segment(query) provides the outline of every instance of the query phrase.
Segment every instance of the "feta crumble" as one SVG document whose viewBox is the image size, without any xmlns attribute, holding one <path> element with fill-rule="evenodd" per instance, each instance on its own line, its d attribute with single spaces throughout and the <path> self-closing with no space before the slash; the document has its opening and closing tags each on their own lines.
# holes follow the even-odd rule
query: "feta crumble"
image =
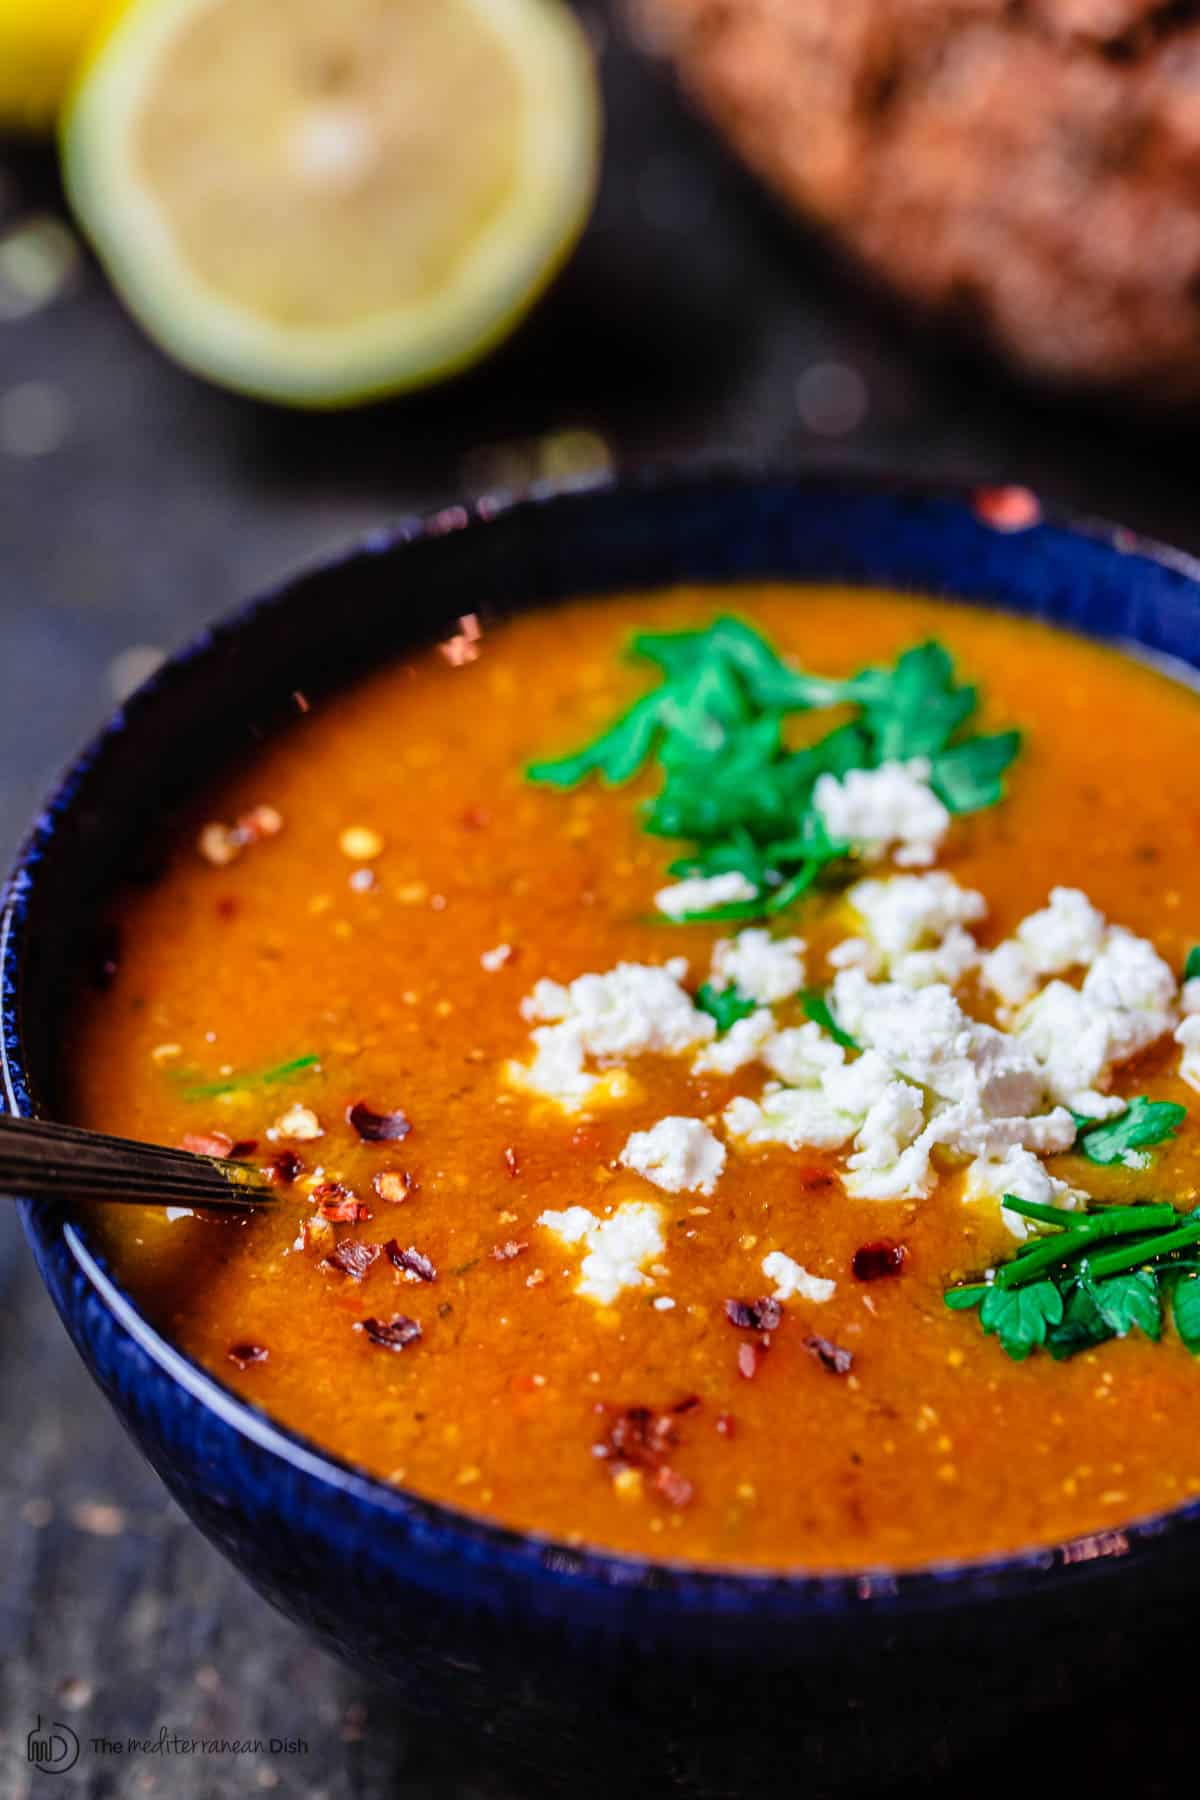
<svg viewBox="0 0 1200 1800">
<path fill-rule="evenodd" d="M 747 929 L 731 940 L 720 940 L 714 948 L 711 967 L 712 986 L 720 991 L 734 985 L 741 994 L 763 1006 L 770 1006 L 790 997 L 803 987 L 805 981 L 804 940 L 794 937 L 773 940 L 765 929 Z"/>
<path fill-rule="evenodd" d="M 780 1301 L 787 1301 L 797 1296 L 813 1303 L 824 1303 L 831 1299 L 836 1289 L 836 1281 L 815 1276 L 784 1252 L 776 1250 L 765 1256 L 761 1265 L 763 1274 L 776 1285 L 773 1298 Z"/>
<path fill-rule="evenodd" d="M 882 860 L 895 846 L 895 861 L 901 866 L 926 866 L 933 863 L 951 822 L 951 815 L 929 785 L 931 766 L 927 758 L 915 758 L 906 763 L 888 762 L 873 770 L 850 769 L 841 779 L 827 772 L 819 776 L 813 790 L 813 803 L 831 839 L 850 843 L 868 860 Z"/>
<path fill-rule="evenodd" d="M 713 1018 L 697 1009 L 680 984 L 687 973 L 686 959 L 674 958 L 664 966 L 621 963 L 607 973 L 582 975 L 566 985 L 542 978 L 520 1007 L 527 1021 L 546 1021 L 530 1033 L 535 1055 L 532 1063 L 508 1062 L 503 1074 L 510 1085 L 551 1098 L 568 1111 L 607 1098 L 626 1097 L 633 1089 L 632 1079 L 620 1068 L 598 1078 L 586 1069 L 587 1060 L 616 1063 L 648 1053 L 679 1055 L 712 1040 L 717 1030 Z"/>
<path fill-rule="evenodd" d="M 661 1206 L 646 1202 L 624 1202 L 607 1219 L 599 1219 L 585 1207 L 573 1206 L 562 1211 L 544 1211 L 536 1222 L 569 1246 L 583 1245 L 586 1249 L 574 1290 L 601 1305 L 610 1305 L 624 1291 L 650 1285 L 640 1265 L 665 1251 Z"/>
<path fill-rule="evenodd" d="M 513 955 L 512 947 L 506 943 L 497 946 L 481 954 L 480 961 L 481 965 L 486 972 L 497 972 L 509 962 Z"/>
<path fill-rule="evenodd" d="M 1043 980 L 1090 964 L 1103 948 L 1108 922 L 1080 890 L 1058 886 L 1051 890 L 1048 906 L 1026 917 L 1017 927 L 1013 938 L 1005 941 L 982 959 L 981 978 L 1007 1008 L 1021 1005 L 1031 997 Z"/>
<path fill-rule="evenodd" d="M 631 1135 L 620 1155 L 619 1161 L 665 1191 L 675 1193 L 686 1191 L 711 1195 L 726 1163 L 726 1148 L 699 1119 L 670 1116 L 661 1120 L 651 1128 Z"/>
<path fill-rule="evenodd" d="M 1087 1196 L 1049 1173 L 1028 1149 L 1011 1148 L 1001 1157 L 980 1157 L 968 1167 L 962 1198 L 967 1205 L 1002 1202 L 1005 1194 L 1037 1204 L 1054 1206 L 1066 1211 L 1076 1210 L 1086 1203 Z M 1025 1239 L 1035 1227 L 1021 1215 L 1001 1205 L 1000 1216 L 1010 1233 L 1019 1240 Z"/>
<path fill-rule="evenodd" d="M 701 1051 L 692 1064 L 694 1074 L 711 1073 L 729 1075 L 749 1063 L 759 1060 L 781 1035 L 776 1032 L 774 1017 L 769 1010 L 760 1009 L 734 1023 L 727 1032 Z"/>
<path fill-rule="evenodd" d="M 691 913 L 702 912 L 725 905 L 755 899 L 759 890 L 739 871 L 730 871 L 709 877 L 690 878 L 658 891 L 654 897 L 657 910 L 670 918 L 679 919 Z"/>
</svg>

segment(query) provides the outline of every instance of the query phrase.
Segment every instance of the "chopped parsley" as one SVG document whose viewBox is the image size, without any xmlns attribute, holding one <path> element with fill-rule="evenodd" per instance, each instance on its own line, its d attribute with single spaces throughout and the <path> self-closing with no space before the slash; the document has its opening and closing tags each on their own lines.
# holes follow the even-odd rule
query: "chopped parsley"
<svg viewBox="0 0 1200 1800">
<path fill-rule="evenodd" d="M 1152 1101 L 1143 1095 L 1130 1100 L 1124 1112 L 1110 1120 L 1095 1122 L 1074 1114 L 1078 1132 L 1075 1149 L 1094 1164 L 1105 1166 L 1120 1164 L 1133 1169 L 1144 1169 L 1150 1165 L 1149 1147 L 1164 1143 L 1175 1135 L 1186 1117 L 1186 1108 L 1175 1102 Z"/>
<path fill-rule="evenodd" d="M 857 1051 L 862 1048 L 857 1041 L 840 1026 L 832 1012 L 826 997 L 820 990 L 808 989 L 801 993 L 800 1000 L 808 1019 L 815 1023 L 838 1044 L 847 1049 Z"/>
<path fill-rule="evenodd" d="M 177 1077 L 183 1084 L 183 1098 L 188 1101 L 222 1097 L 249 1089 L 277 1086 L 310 1069 L 318 1068 L 321 1060 L 319 1054 L 311 1053 L 259 1071 L 234 1074 L 211 1081 L 197 1081 L 192 1073 L 180 1071 Z"/>
<path fill-rule="evenodd" d="M 953 1287 L 944 1293 L 945 1304 L 953 1310 L 978 1309 L 982 1330 L 996 1337 L 1009 1357 L 1020 1362 L 1042 1345 L 1057 1361 L 1136 1331 L 1157 1342 L 1171 1313 L 1177 1335 L 1191 1353 L 1200 1355 L 1200 1262 L 1184 1253 L 1200 1245 L 1200 1211 L 1182 1214 L 1169 1204 L 1144 1203 L 1127 1206 L 1093 1206 L 1082 1216 L 1005 1195 L 1005 1208 L 1052 1229 L 1054 1234 L 1028 1239 L 990 1281 Z"/>
<path fill-rule="evenodd" d="M 698 1009 L 706 1013 L 716 1021 L 718 1037 L 725 1035 L 735 1023 L 755 1012 L 757 1004 L 754 1000 L 743 995 L 735 985 L 717 991 L 710 982 L 706 982 L 698 990 L 695 996 L 695 1004 Z"/>
<path fill-rule="evenodd" d="M 1191 947 L 1186 958 L 1183 971 L 1183 981 L 1187 981 L 1200 977 L 1200 943 Z"/>
<path fill-rule="evenodd" d="M 661 787 L 644 811 L 644 828 L 653 835 L 690 841 L 692 849 L 671 866 L 671 874 L 687 878 L 737 871 L 756 889 L 755 897 L 689 915 L 676 922 L 760 919 L 785 910 L 831 874 L 845 871 L 851 846 L 831 838 L 813 804 L 814 786 L 823 773 L 837 777 L 920 756 L 930 759 L 931 786 L 951 813 L 974 812 L 1003 798 L 1003 776 L 1020 749 L 1020 733 L 970 734 L 969 725 L 979 703 L 976 688 L 958 682 L 950 654 L 934 640 L 908 649 L 891 666 L 867 667 L 843 681 L 795 670 L 746 622 L 725 615 L 704 630 L 638 634 L 631 643 L 632 654 L 657 666 L 662 680 L 589 744 L 564 758 L 530 764 L 530 780 L 566 789 L 595 774 L 612 785 L 626 782 L 655 757 L 662 773 Z M 853 714 L 808 745 L 789 747 L 783 725 L 790 714 L 848 707 Z"/>
</svg>

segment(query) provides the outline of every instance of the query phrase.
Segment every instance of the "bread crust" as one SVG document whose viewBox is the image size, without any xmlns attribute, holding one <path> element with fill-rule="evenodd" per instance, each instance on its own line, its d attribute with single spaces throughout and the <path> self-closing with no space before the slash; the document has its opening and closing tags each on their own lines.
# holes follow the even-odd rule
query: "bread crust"
<svg viewBox="0 0 1200 1800">
<path fill-rule="evenodd" d="M 1191 0 L 707 0 L 650 0 L 682 79 L 748 163 L 803 214 L 837 239 L 862 265 L 922 311 L 965 320 L 1022 369 L 1059 386 L 1122 390 L 1154 403 L 1187 404 L 1200 397 L 1200 5 Z"/>
</svg>

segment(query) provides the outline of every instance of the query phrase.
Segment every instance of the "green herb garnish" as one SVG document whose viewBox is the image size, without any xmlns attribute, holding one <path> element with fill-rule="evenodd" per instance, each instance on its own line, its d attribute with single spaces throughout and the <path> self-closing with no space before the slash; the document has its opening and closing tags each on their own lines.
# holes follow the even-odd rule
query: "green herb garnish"
<svg viewBox="0 0 1200 1800">
<path fill-rule="evenodd" d="M 955 1310 L 979 1309 L 981 1328 L 997 1337 L 1006 1354 L 1019 1362 L 1042 1344 L 1058 1361 L 1137 1329 L 1153 1340 L 1160 1338 L 1169 1308 L 1180 1339 L 1193 1354 L 1200 1354 L 1200 1287 L 1194 1275 L 1199 1263 L 1179 1254 L 1200 1243 L 1200 1211 L 1184 1214 L 1168 1204 L 1141 1203 L 1129 1206 L 1093 1206 L 1086 1214 L 1071 1214 L 1006 1195 L 1002 1204 L 1011 1211 L 1053 1229 L 1053 1234 L 1027 1241 L 988 1281 L 947 1289 L 944 1304 Z"/>
<path fill-rule="evenodd" d="M 819 989 L 803 990 L 799 997 L 807 1017 L 816 1024 L 837 1043 L 847 1049 L 857 1051 L 862 1048 L 857 1041 L 839 1025 L 829 1005 L 826 997 Z"/>
<path fill-rule="evenodd" d="M 710 982 L 706 982 L 696 991 L 695 1004 L 698 1009 L 706 1013 L 716 1021 L 718 1036 L 724 1036 L 736 1022 L 754 1013 L 757 1008 L 756 1002 L 740 993 L 735 985 L 721 990 L 716 990 Z"/>
<path fill-rule="evenodd" d="M 191 1073 L 180 1072 L 178 1079 L 185 1083 L 182 1094 L 185 1100 L 196 1100 L 222 1097 L 248 1089 L 277 1086 L 306 1070 L 319 1066 L 321 1058 L 315 1052 L 263 1070 L 230 1076 L 211 1081 L 196 1081 Z"/>
<path fill-rule="evenodd" d="M 966 735 L 979 698 L 974 687 L 958 684 L 950 653 L 933 641 L 906 650 L 892 666 L 866 668 L 844 681 L 826 679 L 792 668 L 749 624 L 723 616 L 703 631 L 637 634 L 630 650 L 661 670 L 661 685 L 641 698 L 592 742 L 569 756 L 528 766 L 530 780 L 568 789 L 593 774 L 613 784 L 627 781 L 656 756 L 664 780 L 644 812 L 644 827 L 651 834 L 690 841 L 694 849 L 670 868 L 678 876 L 708 876 L 736 869 L 756 888 L 755 898 L 685 916 L 676 922 L 749 920 L 784 911 L 846 861 L 852 846 L 831 840 L 811 799 L 817 778 L 924 756 L 930 760 L 932 787 L 952 813 L 970 812 L 996 803 L 1003 795 L 1003 775 L 1020 749 L 1020 734 Z M 809 746 L 788 748 L 783 723 L 791 713 L 848 706 L 855 713 Z"/>
<path fill-rule="evenodd" d="M 1132 1169 L 1143 1169 L 1149 1166 L 1151 1159 L 1147 1153 L 1148 1148 L 1166 1142 L 1176 1134 L 1186 1117 L 1186 1108 L 1174 1102 L 1151 1101 L 1144 1095 L 1131 1099 L 1124 1111 L 1112 1120 L 1095 1122 L 1074 1114 L 1078 1131 L 1075 1149 L 1093 1163 L 1102 1166 L 1121 1164 Z"/>
<path fill-rule="evenodd" d="M 1187 981 L 1200 977 L 1200 943 L 1191 947 L 1185 961 L 1182 980 Z"/>
</svg>

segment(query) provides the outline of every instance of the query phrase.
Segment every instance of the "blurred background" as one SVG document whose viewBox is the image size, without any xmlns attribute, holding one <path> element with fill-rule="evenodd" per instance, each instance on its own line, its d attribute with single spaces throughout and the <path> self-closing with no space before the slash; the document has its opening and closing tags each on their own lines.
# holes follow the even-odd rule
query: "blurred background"
<svg viewBox="0 0 1200 1800">
<path fill-rule="evenodd" d="M 217 314 L 189 313 L 189 359 L 218 380 L 183 368 L 153 232 L 136 239 L 139 197 L 119 156 L 122 69 L 137 67 L 145 32 L 167 14 L 213 14 L 221 27 L 202 74 L 155 99 L 171 139 L 158 164 L 163 190 L 214 269 L 242 275 L 221 221 L 259 219 L 266 267 L 314 261 L 304 196 L 284 188 L 277 208 L 246 117 L 290 103 L 277 52 L 281 33 L 307 46 L 336 13 L 338 57 L 398 21 L 401 68 L 425 0 L 355 0 L 331 9 L 283 0 L 135 0 L 138 32 L 105 22 L 95 68 L 68 104 L 66 165 L 52 126 L 100 6 L 83 0 L 0 0 L 0 742 L 0 847 L 5 859 L 62 763 L 166 653 L 260 586 L 399 515 L 485 492 L 604 480 L 645 464 L 765 463 L 1033 488 L 1047 504 L 1107 517 L 1200 551 L 1193 482 L 1200 347 L 1200 62 L 1188 8 L 1139 0 L 1049 0 L 1017 10 L 985 1 L 589 0 L 574 8 L 599 82 L 604 137 L 591 193 L 594 102 L 585 60 L 556 76 L 539 62 L 535 107 L 574 147 L 542 241 L 523 245 L 526 291 L 490 295 L 460 351 L 479 358 L 452 378 L 348 408 L 360 375 L 326 384 L 319 412 L 232 391 Z M 302 1771 L 270 1756 L 76 1769 L 80 1792 L 222 1796 L 269 1790 L 327 1796 L 510 1795 L 500 1778 L 393 1722 L 390 1708 L 273 1616 L 183 1522 L 91 1392 L 5 1221 L 0 1318 L 0 1497 L 12 1536 L 0 1573 L 0 1793 L 36 1792 L 23 1741 L 38 1711 L 72 1720 L 79 1733 L 177 1730 L 309 1740 Z M 315 260 L 353 324 L 355 270 L 403 237 L 410 184 L 442 183 L 437 215 L 453 212 L 465 168 L 492 168 L 502 152 L 450 106 L 434 106 L 410 144 L 377 82 L 368 109 L 388 181 L 361 217 L 335 184 L 339 245 Z M 324 43 L 325 79 L 340 98 L 304 143 L 321 176 L 353 184 L 363 141 L 345 108 L 345 69 Z M 384 344 L 367 387 L 405 389 L 420 373 Z M 519 48 L 552 0 L 511 0 Z M 424 284 L 430 317 L 444 318 L 436 267 Z M 261 386 L 262 358 L 249 357 L 234 385 Z M 486 13 L 488 0 L 457 0 L 444 17 Z M 432 38 L 412 63 L 441 77 Z M 198 43 L 185 42 L 184 68 L 200 69 Z"/>
</svg>

